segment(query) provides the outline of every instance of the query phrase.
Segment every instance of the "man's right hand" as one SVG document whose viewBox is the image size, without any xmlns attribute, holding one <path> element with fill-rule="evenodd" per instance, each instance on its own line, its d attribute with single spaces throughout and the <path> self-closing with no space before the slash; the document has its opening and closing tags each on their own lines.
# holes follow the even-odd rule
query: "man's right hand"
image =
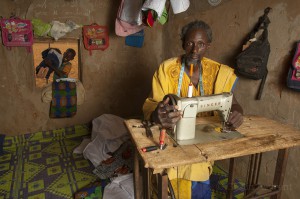
<svg viewBox="0 0 300 199">
<path fill-rule="evenodd" d="M 182 117 L 182 112 L 178 110 L 178 106 L 176 105 L 170 105 L 169 102 L 170 101 L 169 97 L 165 97 L 167 98 L 165 99 L 158 104 L 154 112 L 152 112 L 151 116 L 151 120 L 155 122 L 156 123 L 163 125 L 161 126 L 167 129 L 169 128 L 173 128 L 176 124 Z"/>
</svg>

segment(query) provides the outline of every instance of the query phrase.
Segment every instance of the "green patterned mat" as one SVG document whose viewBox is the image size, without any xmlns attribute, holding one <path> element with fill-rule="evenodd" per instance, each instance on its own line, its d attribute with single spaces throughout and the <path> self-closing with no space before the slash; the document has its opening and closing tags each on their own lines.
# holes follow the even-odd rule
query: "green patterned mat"
<svg viewBox="0 0 300 199">
<path fill-rule="evenodd" d="M 72 154 L 73 149 L 81 143 L 83 137 L 89 135 L 89 131 L 86 125 L 79 125 L 73 127 L 60 129 L 52 131 L 47 131 L 24 135 L 16 136 L 9 136 L 5 137 L 4 146 L 4 155 L 0 156 L 0 198 L 14 198 L 18 199 L 22 198 L 35 199 L 53 198 L 58 199 L 69 198 L 73 198 L 74 193 L 97 179 L 92 172 L 94 168 L 92 164 L 81 155 Z"/>
<path fill-rule="evenodd" d="M 226 172 L 221 168 L 218 165 L 214 165 L 213 168 L 213 172 L 210 178 L 211 187 L 212 191 L 212 198 L 217 199 L 225 199 L 226 197 L 226 193 L 228 182 L 228 173 Z M 234 182 L 234 186 L 233 199 L 240 199 L 244 198 L 245 185 L 246 184 L 235 179 Z"/>
</svg>

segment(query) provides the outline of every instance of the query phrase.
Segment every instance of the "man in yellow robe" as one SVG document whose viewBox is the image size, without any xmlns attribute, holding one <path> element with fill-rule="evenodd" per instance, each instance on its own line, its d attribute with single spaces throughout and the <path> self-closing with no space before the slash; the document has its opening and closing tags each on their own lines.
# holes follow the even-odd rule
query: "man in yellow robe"
<svg viewBox="0 0 300 199">
<path fill-rule="evenodd" d="M 165 128 L 173 128 L 182 116 L 182 111 L 172 111 L 179 108 L 177 106 L 169 105 L 169 99 L 162 100 L 166 94 L 175 94 L 181 97 L 188 97 L 188 85 L 192 82 L 193 88 L 193 96 L 198 96 L 216 94 L 224 92 L 232 92 L 238 79 L 232 68 L 204 57 L 204 55 L 209 48 L 212 41 L 212 32 L 208 24 L 202 21 L 194 21 L 183 27 L 181 34 L 182 46 L 185 51 L 184 55 L 166 60 L 160 66 L 153 76 L 152 85 L 152 91 L 150 95 L 146 100 L 144 104 L 143 109 L 145 119 L 150 120 L 159 124 Z M 180 198 L 207 199 L 211 197 L 209 185 L 209 177 L 212 172 L 212 163 L 209 162 L 205 163 L 201 163 L 168 169 L 168 176 L 172 183 L 174 189 L 180 184 Z M 229 117 L 228 125 L 233 128 L 239 127 L 243 121 L 243 110 L 234 97 L 231 109 L 232 112 Z M 208 112 L 199 114 L 202 116 L 211 115 L 211 113 Z"/>
</svg>

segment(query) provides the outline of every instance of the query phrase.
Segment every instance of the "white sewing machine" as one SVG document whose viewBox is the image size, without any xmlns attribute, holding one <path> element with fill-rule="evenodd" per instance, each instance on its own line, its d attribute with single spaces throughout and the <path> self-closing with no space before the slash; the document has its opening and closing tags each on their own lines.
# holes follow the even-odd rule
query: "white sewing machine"
<svg viewBox="0 0 300 199">
<path fill-rule="evenodd" d="M 178 105 L 179 109 L 183 112 L 183 116 L 181 120 L 177 124 L 174 130 L 173 138 L 180 144 L 191 144 L 198 143 L 197 139 L 202 139 L 197 136 L 195 132 L 196 126 L 196 119 L 197 113 L 201 112 L 212 111 L 218 111 L 223 128 L 229 117 L 230 112 L 232 103 L 232 97 L 233 97 L 232 93 L 223 93 L 221 94 L 195 97 L 187 98 L 181 98 L 175 95 L 167 95 L 170 99 L 172 105 Z"/>
</svg>

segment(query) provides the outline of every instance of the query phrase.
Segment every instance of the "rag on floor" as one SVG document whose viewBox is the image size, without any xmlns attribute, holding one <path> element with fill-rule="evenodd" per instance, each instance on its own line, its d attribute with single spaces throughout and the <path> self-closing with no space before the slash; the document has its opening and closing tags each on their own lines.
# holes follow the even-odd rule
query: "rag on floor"
<svg viewBox="0 0 300 199">
<path fill-rule="evenodd" d="M 84 157 L 90 160 L 95 167 L 96 167 L 103 161 L 111 157 L 110 153 L 114 152 L 125 142 L 130 139 L 128 131 L 124 123 L 124 119 L 115 115 L 109 114 L 103 114 L 93 120 L 92 125 L 93 125 L 92 129 L 91 138 L 92 141 L 86 146 L 83 152 Z"/>
</svg>

